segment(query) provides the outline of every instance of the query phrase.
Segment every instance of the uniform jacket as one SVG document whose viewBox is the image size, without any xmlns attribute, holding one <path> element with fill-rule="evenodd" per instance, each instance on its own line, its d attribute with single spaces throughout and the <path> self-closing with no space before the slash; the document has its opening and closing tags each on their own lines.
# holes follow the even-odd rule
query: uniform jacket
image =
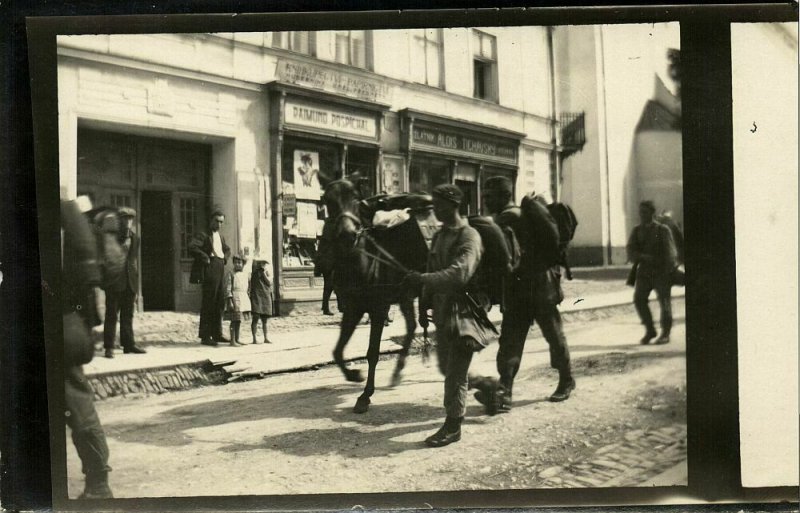
<svg viewBox="0 0 800 513">
<path fill-rule="evenodd" d="M 433 308 L 433 320 L 438 329 L 448 329 L 456 320 L 456 311 L 458 299 L 469 287 L 470 281 L 478 268 L 483 252 L 482 242 L 479 233 L 474 228 L 470 227 L 465 219 L 461 219 L 455 226 L 447 227 L 443 226 L 434 236 L 427 266 L 427 272 L 422 275 L 423 292 L 421 301 L 424 306 Z M 485 303 L 489 300 L 484 294 L 481 303 Z"/>
<path fill-rule="evenodd" d="M 649 224 L 636 226 L 632 232 L 627 245 L 628 259 L 636 265 L 638 274 L 646 274 L 656 278 L 669 276 L 676 265 L 676 250 L 670 229 L 666 226 L 655 221 Z"/>
<path fill-rule="evenodd" d="M 120 292 L 127 288 L 135 294 L 138 293 L 139 281 L 139 266 L 138 259 L 140 242 L 140 238 L 135 232 L 131 231 L 127 237 L 123 235 L 120 236 L 120 244 L 126 257 L 125 259 L 124 270 L 120 275 L 119 279 L 112 285 L 113 290 Z"/>
<path fill-rule="evenodd" d="M 213 244 L 211 230 L 197 234 L 189 245 L 189 252 L 194 258 L 190 274 L 190 283 L 203 283 L 205 276 L 205 271 L 213 251 Z M 226 265 L 231 253 L 230 247 L 226 243 L 224 236 L 220 233 L 221 240 L 224 256 L 223 260 Z"/>
</svg>

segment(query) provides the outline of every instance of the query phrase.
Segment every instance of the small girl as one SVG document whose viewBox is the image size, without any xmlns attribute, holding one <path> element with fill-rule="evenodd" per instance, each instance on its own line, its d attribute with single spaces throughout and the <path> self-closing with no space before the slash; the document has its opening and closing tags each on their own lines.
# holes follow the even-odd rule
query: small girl
<svg viewBox="0 0 800 513">
<path fill-rule="evenodd" d="M 248 290 L 253 313 L 251 327 L 254 345 L 258 343 L 257 336 L 258 321 L 261 320 L 262 327 L 265 343 L 273 343 L 268 339 L 267 332 L 267 320 L 273 313 L 273 304 L 271 288 L 271 282 L 268 261 L 259 259 L 253 261 L 253 269 Z"/>
<path fill-rule="evenodd" d="M 250 317 L 251 303 L 247 293 L 248 287 L 248 278 L 247 273 L 243 272 L 246 259 L 243 255 L 237 254 L 232 258 L 234 270 L 228 276 L 226 280 L 226 296 L 228 303 L 228 310 L 230 314 L 230 346 L 241 346 L 240 340 L 240 327 L 243 316 L 246 320 Z"/>
</svg>

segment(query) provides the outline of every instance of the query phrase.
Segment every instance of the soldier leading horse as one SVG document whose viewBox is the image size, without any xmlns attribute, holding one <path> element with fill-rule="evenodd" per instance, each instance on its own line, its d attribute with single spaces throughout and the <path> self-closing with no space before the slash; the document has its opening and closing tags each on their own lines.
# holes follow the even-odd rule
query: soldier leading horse
<svg viewBox="0 0 800 513">
<path fill-rule="evenodd" d="M 425 271 L 428 250 L 425 240 L 413 215 L 406 221 L 388 228 L 370 226 L 372 217 L 377 210 L 411 209 L 412 213 L 426 211 L 432 204 L 429 196 L 415 195 L 380 196 L 359 202 L 353 185 L 348 180 L 337 180 L 327 185 L 324 199 L 329 215 L 335 218 L 333 240 L 334 269 L 333 273 L 334 289 L 342 305 L 343 316 L 340 327 L 340 335 L 333 353 L 334 359 L 348 381 L 363 382 L 360 370 L 346 367 L 343 356 L 344 349 L 363 315 L 368 312 L 371 325 L 367 357 L 369 368 L 366 387 L 354 406 L 354 413 L 366 413 L 374 390 L 375 372 L 379 356 L 381 336 L 390 306 L 398 302 L 406 324 L 406 333 L 393 377 L 393 384 L 397 384 L 417 325 L 413 305 L 413 299 L 400 283 L 408 271 Z"/>
</svg>

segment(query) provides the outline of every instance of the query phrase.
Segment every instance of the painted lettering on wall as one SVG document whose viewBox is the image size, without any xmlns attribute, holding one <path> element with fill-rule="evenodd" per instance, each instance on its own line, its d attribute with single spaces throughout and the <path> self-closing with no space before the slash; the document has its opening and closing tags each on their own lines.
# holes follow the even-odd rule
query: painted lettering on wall
<svg viewBox="0 0 800 513">
<path fill-rule="evenodd" d="M 323 90 L 351 97 L 374 102 L 390 103 L 392 90 L 390 86 L 384 83 L 364 77 L 344 73 L 340 71 L 321 66 L 279 59 L 276 72 L 279 80 L 289 83 Z"/>
</svg>

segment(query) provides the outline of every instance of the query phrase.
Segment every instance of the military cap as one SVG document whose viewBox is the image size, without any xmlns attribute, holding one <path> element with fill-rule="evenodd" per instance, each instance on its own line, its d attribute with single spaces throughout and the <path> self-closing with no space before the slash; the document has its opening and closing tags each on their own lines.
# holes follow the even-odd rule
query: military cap
<svg viewBox="0 0 800 513">
<path fill-rule="evenodd" d="M 136 217 L 136 212 L 133 208 L 125 206 L 118 208 L 118 215 L 121 217 L 132 217 L 130 218 Z"/>
<path fill-rule="evenodd" d="M 463 197 L 463 193 L 458 186 L 451 184 L 442 184 L 435 187 L 432 192 L 433 196 L 450 201 L 458 205 L 461 204 Z"/>
<path fill-rule="evenodd" d="M 656 211 L 656 208 L 654 202 L 650 200 L 645 200 L 640 203 L 640 206 L 643 207 L 647 208 L 649 210 L 653 213 L 657 212 Z"/>
<path fill-rule="evenodd" d="M 496 191 L 512 193 L 513 191 L 513 185 L 510 179 L 504 176 L 493 176 L 486 180 L 483 187 L 485 191 L 491 190 Z"/>
</svg>

